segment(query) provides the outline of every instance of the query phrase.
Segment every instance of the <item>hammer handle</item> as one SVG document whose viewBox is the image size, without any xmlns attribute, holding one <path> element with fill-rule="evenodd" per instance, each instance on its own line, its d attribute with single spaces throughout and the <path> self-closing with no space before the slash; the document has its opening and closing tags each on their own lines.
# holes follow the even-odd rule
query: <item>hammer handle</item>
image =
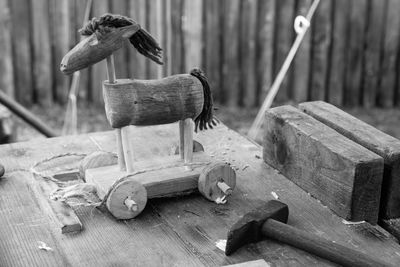
<svg viewBox="0 0 400 267">
<path fill-rule="evenodd" d="M 371 256 L 351 248 L 339 244 L 324 238 L 303 231 L 291 226 L 269 218 L 262 226 L 262 232 L 264 236 L 287 244 L 298 248 L 323 258 L 339 264 L 343 266 L 365 267 L 372 266 L 370 267 L 385 266 L 392 266 L 385 262 L 377 260 Z"/>
</svg>

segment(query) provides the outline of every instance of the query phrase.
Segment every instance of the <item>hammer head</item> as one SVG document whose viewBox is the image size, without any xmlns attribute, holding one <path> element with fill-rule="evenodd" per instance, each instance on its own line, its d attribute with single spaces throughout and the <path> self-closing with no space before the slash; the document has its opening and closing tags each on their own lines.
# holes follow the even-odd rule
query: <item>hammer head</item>
<svg viewBox="0 0 400 267">
<path fill-rule="evenodd" d="M 281 202 L 274 200 L 272 200 L 265 203 L 254 210 L 246 214 L 237 222 L 232 226 L 228 233 L 226 246 L 225 250 L 225 254 L 229 255 L 236 251 L 239 248 L 244 245 L 262 240 L 262 233 L 261 229 L 264 222 L 269 219 L 273 219 L 287 224 L 289 210 L 287 205 Z"/>
</svg>

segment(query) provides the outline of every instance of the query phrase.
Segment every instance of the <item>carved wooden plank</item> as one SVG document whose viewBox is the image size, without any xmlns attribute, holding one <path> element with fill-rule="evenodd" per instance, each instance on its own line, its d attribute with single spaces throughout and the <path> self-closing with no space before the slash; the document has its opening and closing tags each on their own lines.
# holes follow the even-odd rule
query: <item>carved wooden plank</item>
<svg viewBox="0 0 400 267">
<path fill-rule="evenodd" d="M 68 52 L 69 48 L 70 27 L 69 18 L 69 13 L 68 0 L 62 0 L 60 1 L 50 1 L 51 26 L 53 46 L 54 50 L 53 59 L 53 65 L 58 67 L 64 55 Z M 60 103 L 64 103 L 67 99 L 67 95 L 69 90 L 69 77 L 65 75 L 57 69 L 54 73 L 55 85 L 55 91 L 54 91 L 56 100 Z"/>
<path fill-rule="evenodd" d="M 258 53 L 257 60 L 257 68 L 256 66 L 257 75 L 256 79 L 257 83 L 257 95 L 256 104 L 260 105 L 263 101 L 272 84 L 273 80 L 272 74 L 273 60 L 273 53 L 274 31 L 275 8 L 276 2 L 275 0 L 268 0 L 264 1 L 258 1 L 257 26 L 257 37 L 256 44 Z"/>
<path fill-rule="evenodd" d="M 147 79 L 146 72 L 146 64 L 149 62 L 146 62 L 146 58 L 137 51 L 137 50 L 130 47 L 128 51 L 129 51 L 129 77 L 137 79 Z M 143 27 L 146 27 L 146 0 L 134 0 L 129 2 L 129 16 L 137 22 Z"/>
<path fill-rule="evenodd" d="M 291 106 L 282 106 L 269 110 L 266 114 L 264 148 L 264 161 L 283 173 L 287 177 L 326 205 L 337 214 L 347 220 L 358 221 L 367 221 L 373 224 L 377 224 L 379 208 L 380 192 L 383 170 L 383 159 L 374 153 L 348 139 L 322 123 Z"/>
<path fill-rule="evenodd" d="M 393 106 L 394 102 L 395 91 L 397 72 L 397 67 L 396 67 L 398 55 L 399 41 L 400 34 L 398 30 L 400 26 L 400 17 L 398 16 L 400 9 L 400 2 L 395 0 L 387 0 L 387 12 L 385 20 L 383 48 L 383 52 L 381 64 L 381 82 L 378 95 L 378 105 L 385 107 L 389 107 Z"/>
<path fill-rule="evenodd" d="M 299 102 L 306 101 L 308 98 L 310 70 L 311 66 L 310 64 L 311 54 L 311 44 L 312 28 L 307 31 L 292 64 L 293 64 L 293 100 Z M 305 17 L 311 5 L 312 1 L 310 0 L 299 0 L 296 7 L 297 9 L 296 15 L 301 15 Z"/>
<path fill-rule="evenodd" d="M 330 61 L 330 74 L 328 80 L 328 85 L 329 93 L 328 98 L 330 102 L 337 105 L 343 105 L 344 89 L 344 80 L 346 68 L 346 60 L 347 42 L 347 38 L 342 38 L 346 36 L 347 26 L 347 21 L 349 10 L 350 1 L 345 0 L 337 0 L 333 2 L 334 15 L 333 13 L 332 38 L 332 43 Z"/>
<path fill-rule="evenodd" d="M 175 41 L 171 48 L 171 74 L 176 74 L 183 73 L 186 71 L 184 67 L 184 49 L 183 42 L 184 44 L 183 37 L 182 27 L 183 13 L 183 8 L 184 0 L 170 0 L 171 18 L 171 39 Z"/>
<path fill-rule="evenodd" d="M 51 106 L 53 99 L 52 89 L 53 83 L 53 75 L 51 53 L 51 45 L 49 9 L 49 4 L 48 0 L 39 0 L 32 5 L 32 26 L 33 48 L 33 61 L 34 85 L 33 83 L 37 102 L 42 105 L 47 106 Z"/>
<path fill-rule="evenodd" d="M 353 1 L 349 1 L 350 7 L 350 11 L 348 24 L 349 29 L 348 40 L 346 64 L 347 65 L 345 75 L 344 105 L 355 106 L 359 104 L 362 96 L 361 88 L 363 61 L 365 31 L 367 8 L 367 0 L 361 0 L 356 2 Z M 339 11 L 343 13 L 343 10 Z"/>
<path fill-rule="evenodd" d="M 14 1 L 9 1 L 11 10 L 12 36 L 12 40 L 14 64 L 14 77 L 17 101 L 24 105 L 31 104 L 33 100 L 32 81 L 31 55 L 30 44 L 30 37 L 31 33 L 30 28 L 29 14 L 30 12 L 28 0 L 18 0 Z"/>
<path fill-rule="evenodd" d="M 222 15 L 221 17 L 222 9 L 222 1 L 206 0 L 204 2 L 205 26 L 204 24 L 206 34 L 205 39 L 205 55 L 204 70 L 208 78 L 210 86 L 214 92 L 213 95 L 215 100 L 223 102 L 224 98 L 222 91 L 223 81 L 221 76 L 222 74 L 222 57 L 221 53 L 222 43 Z"/>
<path fill-rule="evenodd" d="M 163 37 L 164 33 L 162 27 L 163 10 L 162 9 L 162 0 L 153 0 L 151 1 L 146 1 L 147 5 L 147 19 L 148 23 L 146 27 L 159 44 L 161 46 L 163 42 Z M 149 59 L 145 59 L 148 61 L 147 68 L 147 74 L 148 72 L 147 79 L 158 79 L 162 77 L 163 66 L 157 64 Z"/>
<path fill-rule="evenodd" d="M 380 218 L 386 220 L 387 228 L 392 233 L 398 238 L 400 238 L 400 224 L 398 220 L 394 220 L 390 224 L 391 219 L 400 218 L 400 142 L 399 140 L 384 133 L 372 126 L 359 120 L 330 104 L 318 101 L 318 102 L 301 103 L 300 107 L 301 109 L 323 123 L 331 127 L 345 136 L 379 155 L 384 158 L 384 169 L 380 213 Z"/>
<path fill-rule="evenodd" d="M 281 0 L 277 1 L 276 26 L 274 26 L 278 29 L 275 34 L 274 59 L 274 66 L 273 77 L 275 77 L 279 71 L 292 45 L 294 38 L 293 21 L 294 23 L 294 6 L 295 2 L 291 0 Z M 276 101 L 284 101 L 288 99 L 290 94 L 293 69 L 289 69 L 280 87 L 279 91 L 276 96 Z"/>
<path fill-rule="evenodd" d="M 119 78 L 124 78 L 128 77 L 128 50 L 131 49 L 135 49 L 130 43 L 126 42 L 126 43 L 122 48 L 118 50 L 114 53 L 115 67 L 116 77 Z M 118 14 L 126 16 L 129 16 L 128 3 L 126 0 L 120 0 L 116 1 L 110 1 L 111 6 L 111 10 L 113 14 Z"/>
<path fill-rule="evenodd" d="M 162 4 L 162 8 L 163 12 L 162 13 L 161 30 L 163 34 L 162 42 L 161 43 L 161 47 L 163 50 L 163 59 L 164 65 L 162 68 L 162 75 L 163 77 L 171 75 L 172 71 L 171 59 L 172 53 L 171 55 L 172 47 L 175 43 L 173 39 L 172 38 L 172 18 L 171 13 L 172 15 L 171 6 L 171 0 L 165 0 L 160 4 Z"/>
<path fill-rule="evenodd" d="M 102 82 L 107 79 L 107 75 L 106 64 L 105 60 L 104 60 L 96 64 L 91 67 L 91 82 L 90 95 L 89 99 L 96 103 L 103 103 L 102 92 Z M 91 17 L 99 17 L 105 13 L 109 12 L 109 6 L 107 0 L 97 0 L 93 2 L 92 14 Z"/>
<path fill-rule="evenodd" d="M 240 55 L 241 69 L 241 77 L 240 75 L 241 85 L 239 104 L 240 106 L 253 107 L 255 106 L 257 96 L 255 63 L 256 61 L 256 40 L 257 18 L 257 0 L 246 0 L 241 2 L 240 35 L 240 45 L 241 51 Z"/>
<path fill-rule="evenodd" d="M 312 46 L 311 65 L 310 98 L 314 100 L 324 100 L 326 97 L 327 88 L 326 87 L 326 80 L 329 74 L 329 51 L 331 40 L 331 9 L 332 1 L 328 0 L 321 1 L 312 20 Z"/>
<path fill-rule="evenodd" d="M 80 29 L 84 26 L 83 25 L 87 23 L 87 21 L 84 21 L 85 13 L 88 1 L 91 1 L 89 0 L 84 1 L 80 0 L 76 0 L 75 5 L 75 14 L 74 31 L 76 31 L 76 42 L 72 45 L 74 45 L 82 39 L 82 37 L 78 31 Z M 80 70 L 79 81 L 79 87 L 77 88 L 78 92 L 78 96 L 83 99 L 88 100 L 88 99 L 90 87 L 89 81 L 90 83 L 90 77 L 89 68 L 85 68 L 85 69 Z M 90 15 L 90 9 L 89 12 L 89 19 L 91 18 Z M 90 6 L 93 6 L 93 2 L 92 0 L 92 5 Z"/>
<path fill-rule="evenodd" d="M 5 92 L 11 97 L 14 97 L 15 90 L 14 81 L 14 75 L 13 71 L 14 69 L 12 59 L 12 47 L 11 24 L 11 18 L 10 14 L 9 1 L 5 0 L 0 0 L 0 32 L 3 34 L 0 34 L 0 73 L 2 74 L 0 78 L 0 88 Z"/>
<path fill-rule="evenodd" d="M 369 1 L 367 26 L 366 31 L 365 54 L 364 53 L 365 61 L 363 75 L 363 106 L 368 108 L 374 106 L 375 106 L 377 93 L 379 86 L 378 82 L 381 74 L 380 65 L 382 44 L 382 40 L 385 29 L 385 13 L 386 1 Z"/>
<path fill-rule="evenodd" d="M 239 51 L 239 38 L 238 33 L 240 17 L 240 0 L 225 0 L 223 3 L 223 11 L 224 15 L 223 28 L 223 59 L 222 75 L 224 83 L 223 86 L 223 92 L 224 98 L 229 105 L 233 106 L 237 106 L 240 97 L 239 93 L 240 89 L 240 69 L 238 57 Z"/>
<path fill-rule="evenodd" d="M 185 73 L 196 67 L 201 68 L 203 63 L 202 57 L 203 37 L 203 23 L 202 19 L 203 13 L 203 0 L 192 0 L 190 1 L 184 1 L 184 14 L 185 18 L 183 21 L 183 28 L 182 26 L 184 37 L 183 36 L 184 44 L 184 51 Z"/>
</svg>

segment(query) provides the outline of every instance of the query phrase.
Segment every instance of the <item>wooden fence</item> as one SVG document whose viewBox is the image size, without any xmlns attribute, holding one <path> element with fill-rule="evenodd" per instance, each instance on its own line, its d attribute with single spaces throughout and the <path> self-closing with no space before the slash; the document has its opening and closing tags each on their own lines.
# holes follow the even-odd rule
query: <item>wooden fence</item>
<svg viewBox="0 0 400 267">
<path fill-rule="evenodd" d="M 123 14 L 132 17 L 158 39 L 164 50 L 164 66 L 160 67 L 141 56 L 131 47 L 126 47 L 115 54 L 117 77 L 154 78 L 176 73 L 187 72 L 197 65 L 205 70 L 211 83 L 216 100 L 225 104 L 251 107 L 257 106 L 262 102 L 294 39 L 293 21 L 296 15 L 306 15 L 312 0 L 94 0 L 90 17 L 98 16 L 106 12 Z M 322 0 L 315 15 L 310 29 L 277 96 L 278 101 L 293 100 L 297 102 L 308 100 L 323 99 L 337 105 L 357 106 L 362 105 L 367 107 L 378 106 L 389 107 L 400 104 L 399 64 L 400 0 Z M 80 40 L 77 30 L 81 28 L 86 0 L 0 0 L 0 87 L 25 105 L 36 103 L 43 105 L 66 101 L 71 79 L 58 71 L 62 56 Z M 89 102 L 102 103 L 101 82 L 106 78 L 105 63 L 100 63 L 82 72 L 79 97 Z"/>
</svg>

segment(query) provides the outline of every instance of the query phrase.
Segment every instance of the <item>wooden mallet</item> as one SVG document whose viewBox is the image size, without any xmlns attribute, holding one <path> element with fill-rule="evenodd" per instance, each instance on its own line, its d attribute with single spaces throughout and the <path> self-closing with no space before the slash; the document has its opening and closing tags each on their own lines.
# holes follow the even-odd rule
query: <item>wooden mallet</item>
<svg viewBox="0 0 400 267">
<path fill-rule="evenodd" d="M 236 222 L 228 232 L 227 243 L 225 251 L 226 256 L 231 254 L 241 247 L 247 244 L 257 242 L 265 238 L 270 238 L 298 248 L 323 258 L 339 264 L 343 266 L 391 266 L 391 265 L 373 257 L 351 248 L 295 228 L 286 224 L 288 219 L 289 210 L 287 205 L 274 199 L 262 205 L 253 211 L 246 214 L 237 222 Z"/>
</svg>

